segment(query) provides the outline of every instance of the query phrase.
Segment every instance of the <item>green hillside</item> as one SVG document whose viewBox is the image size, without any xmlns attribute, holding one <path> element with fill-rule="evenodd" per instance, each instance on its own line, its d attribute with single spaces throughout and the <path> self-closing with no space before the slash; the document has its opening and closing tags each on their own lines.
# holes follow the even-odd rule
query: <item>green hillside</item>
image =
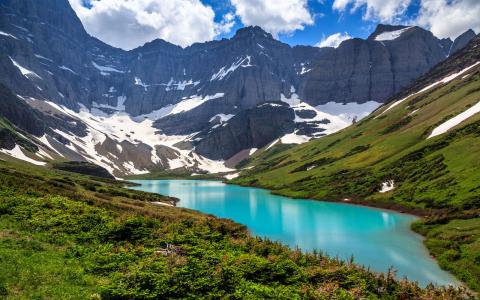
<svg viewBox="0 0 480 300">
<path fill-rule="evenodd" d="M 274 193 L 303 198 L 311 198 L 329 201 L 345 201 L 395 209 L 430 216 L 423 221 L 428 225 L 417 224 L 415 228 L 427 236 L 426 246 L 440 259 L 441 266 L 452 271 L 476 290 L 480 290 L 480 252 L 478 247 L 480 235 L 480 120 L 480 113 L 475 114 L 444 133 L 430 138 L 432 131 L 440 125 L 480 103 L 480 63 L 480 39 L 478 36 L 468 47 L 435 68 L 416 82 L 413 86 L 394 98 L 367 118 L 337 133 L 308 143 L 284 150 L 273 147 L 268 150 L 261 151 L 248 161 L 242 163 L 245 169 L 233 183 L 271 188 Z M 468 228 L 462 235 L 463 226 L 453 227 L 454 219 L 469 219 Z M 393 182 L 393 189 L 382 194 L 382 183 Z M 459 232 L 442 235 L 438 231 L 447 231 L 457 227 Z M 448 81 L 447 76 L 463 71 L 452 80 Z M 437 82 L 435 86 L 424 89 Z M 468 265 L 473 267 L 464 269 Z"/>
<path fill-rule="evenodd" d="M 270 241 L 251 237 L 244 226 L 189 210 L 153 204 L 154 200 L 171 204 L 176 199 L 122 188 L 126 183 L 60 171 L 19 163 L 0 161 L 0 270 L 0 299 L 165 299 L 169 298 L 200 299 L 354 299 L 362 298 L 401 299 L 464 299 L 469 297 L 466 291 L 430 287 L 423 289 L 410 282 L 393 280 L 393 274 L 379 275 L 351 263 L 329 258 L 319 253 L 305 254 Z"/>
</svg>

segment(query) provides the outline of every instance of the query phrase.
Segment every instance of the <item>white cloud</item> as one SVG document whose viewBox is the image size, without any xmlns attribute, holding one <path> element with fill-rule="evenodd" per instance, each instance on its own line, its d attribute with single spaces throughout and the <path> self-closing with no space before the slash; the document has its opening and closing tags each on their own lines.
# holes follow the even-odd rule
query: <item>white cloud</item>
<svg viewBox="0 0 480 300">
<path fill-rule="evenodd" d="M 236 13 L 240 18 L 243 24 L 247 26 L 253 25 L 257 25 L 276 36 L 280 33 L 288 34 L 298 30 L 303 30 L 306 25 L 312 25 L 314 22 L 312 15 L 308 9 L 307 0 L 231 0 L 232 5 L 235 7 Z"/>
<path fill-rule="evenodd" d="M 350 8 L 350 12 L 353 13 L 359 9 L 364 8 L 365 12 L 362 18 L 366 20 L 371 20 L 385 22 L 395 22 L 402 18 L 402 16 L 406 11 L 412 0 L 335 0 L 333 4 L 333 9 L 338 11 L 343 12 Z"/>
<path fill-rule="evenodd" d="M 131 49 L 157 38 L 161 38 L 178 45 L 185 46 L 198 42 L 212 40 L 217 34 L 230 30 L 234 21 L 230 16 L 226 16 L 220 24 L 214 22 L 215 13 L 211 7 L 204 4 L 199 0 L 90 0 L 91 8 L 86 8 L 81 4 L 83 0 L 69 0 L 72 6 L 80 18 L 87 32 L 107 43 L 125 49 Z"/>
<path fill-rule="evenodd" d="M 348 11 L 353 13 L 360 9 L 366 10 L 362 18 L 365 20 L 395 23 L 403 22 L 421 26 L 432 31 L 438 37 L 442 38 L 449 37 L 454 38 L 471 28 L 478 33 L 480 30 L 480 0 L 421 0 L 417 18 L 409 19 L 404 14 L 413 0 L 335 0 L 333 4 L 333 9 L 342 12 Z"/>
<path fill-rule="evenodd" d="M 337 47 L 344 41 L 353 38 L 346 32 L 344 33 L 336 33 L 324 38 L 315 46 L 319 47 L 332 47 L 336 48 Z"/>
<path fill-rule="evenodd" d="M 443 38 L 449 37 L 454 38 L 471 28 L 478 33 L 480 30 L 480 0 L 456 0 L 452 1 L 442 0 L 422 0 L 419 15 L 416 21 L 418 25 L 428 28 L 438 37 Z"/>
<path fill-rule="evenodd" d="M 231 12 L 224 15 L 221 22 L 218 24 L 216 24 L 216 28 L 215 31 L 217 35 L 230 32 L 232 28 L 235 24 L 235 15 Z"/>
</svg>

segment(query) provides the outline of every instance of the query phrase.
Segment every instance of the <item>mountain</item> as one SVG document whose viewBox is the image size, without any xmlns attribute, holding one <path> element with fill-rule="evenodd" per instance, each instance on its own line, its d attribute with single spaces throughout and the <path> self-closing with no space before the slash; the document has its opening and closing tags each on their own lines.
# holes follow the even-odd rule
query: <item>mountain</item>
<svg viewBox="0 0 480 300">
<path fill-rule="evenodd" d="M 425 244 L 438 259 L 440 266 L 452 272 L 476 291 L 480 291 L 478 255 L 480 236 L 480 174 L 479 170 L 480 136 L 480 34 L 463 49 L 456 52 L 394 97 L 368 117 L 357 123 L 336 133 L 308 143 L 288 148 L 277 143 L 256 151 L 253 156 L 238 165 L 242 170 L 233 183 L 256 186 L 271 189 L 275 193 L 301 198 L 313 198 L 321 200 L 363 204 L 417 213 L 428 217 L 413 227 L 427 237 Z"/>
<path fill-rule="evenodd" d="M 354 39 L 343 42 L 338 48 L 321 48 L 306 46 L 290 46 L 280 42 L 258 27 L 241 28 L 232 38 L 196 44 L 183 48 L 158 39 L 130 51 L 114 48 L 88 35 L 67 0 L 42 1 L 26 0 L 2 0 L 0 6 L 0 82 L 4 91 L 34 110 L 33 115 L 42 122 L 27 122 L 30 127 L 23 136 L 45 155 L 23 148 L 17 149 L 10 140 L 3 152 L 36 160 L 40 163 L 59 160 L 88 161 L 103 167 L 116 176 L 146 173 L 153 170 L 184 170 L 195 173 L 233 172 L 224 162 L 245 156 L 281 137 L 282 143 L 301 143 L 330 134 L 364 117 L 382 103 L 448 56 L 454 42 L 438 39 L 428 31 L 418 27 L 380 25 L 367 40 Z M 3 115 L 14 126 L 22 128 L 21 118 Z M 462 35 L 456 43 L 455 49 L 467 43 L 471 33 Z"/>
</svg>

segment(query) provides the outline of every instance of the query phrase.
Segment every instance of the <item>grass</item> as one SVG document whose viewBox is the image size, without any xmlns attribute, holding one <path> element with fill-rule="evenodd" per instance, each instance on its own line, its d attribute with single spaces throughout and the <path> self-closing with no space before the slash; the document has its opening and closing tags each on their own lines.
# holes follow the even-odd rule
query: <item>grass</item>
<svg viewBox="0 0 480 300">
<path fill-rule="evenodd" d="M 272 241 L 251 237 L 243 225 L 184 209 L 153 205 L 150 201 L 171 201 L 160 195 L 144 193 L 123 189 L 124 183 L 42 168 L 20 163 L 0 162 L 0 270 L 0 296 L 6 299 L 163 299 L 172 298 L 195 299 L 356 299 L 361 298 L 384 299 L 414 298 L 421 299 L 458 299 L 472 297 L 464 290 L 428 287 L 422 290 L 415 283 L 395 280 L 393 273 L 377 274 L 351 263 L 329 258 L 319 253 L 305 254 Z M 160 252 L 168 244 L 174 245 L 173 251 L 165 255 Z"/>
<path fill-rule="evenodd" d="M 470 219 L 454 219 L 444 224 L 435 222 L 431 224 L 427 223 L 422 223 L 414 224 L 414 229 L 418 232 L 426 236 L 425 244 L 430 251 L 437 259 L 441 267 L 454 273 L 461 280 L 465 282 L 474 290 L 479 291 L 480 287 L 480 218 L 474 218 Z"/>
</svg>

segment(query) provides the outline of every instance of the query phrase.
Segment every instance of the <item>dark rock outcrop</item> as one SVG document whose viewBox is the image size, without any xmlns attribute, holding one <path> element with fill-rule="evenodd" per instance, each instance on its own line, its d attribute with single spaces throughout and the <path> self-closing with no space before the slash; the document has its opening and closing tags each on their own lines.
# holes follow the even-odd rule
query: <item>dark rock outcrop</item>
<svg viewBox="0 0 480 300">
<path fill-rule="evenodd" d="M 294 131 L 295 127 L 294 119 L 295 115 L 293 110 L 286 106 L 277 106 L 263 105 L 255 108 L 244 110 L 224 124 L 203 133 L 203 135 L 209 137 L 200 140 L 195 146 L 197 153 L 215 159 L 221 159 L 230 158 L 242 150 L 252 148 L 261 148 L 265 146 L 270 142 L 282 136 L 286 133 Z"/>
<path fill-rule="evenodd" d="M 72 162 L 67 162 L 57 163 L 53 164 L 53 168 L 56 169 L 76 173 L 92 176 L 110 179 L 114 179 L 114 177 L 105 169 L 99 166 L 89 162 L 70 161 Z"/>
</svg>

